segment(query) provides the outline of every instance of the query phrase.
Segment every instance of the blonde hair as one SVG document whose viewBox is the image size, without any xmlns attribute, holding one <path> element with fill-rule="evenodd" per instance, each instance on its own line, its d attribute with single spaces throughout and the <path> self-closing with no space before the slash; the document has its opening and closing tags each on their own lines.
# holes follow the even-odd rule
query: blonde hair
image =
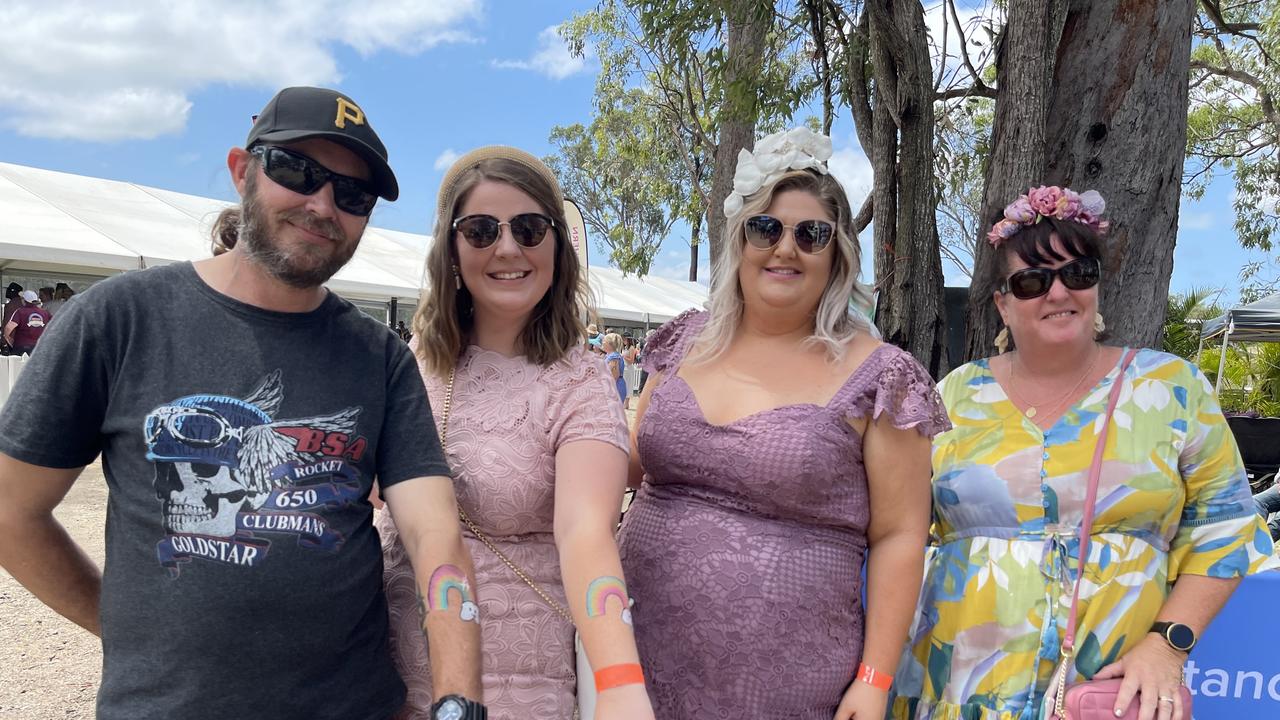
<svg viewBox="0 0 1280 720">
<path fill-rule="evenodd" d="M 853 225 L 853 214 L 843 188 L 833 176 L 810 170 L 795 170 L 787 173 L 746 198 L 740 211 L 728 219 L 724 232 L 722 255 L 716 268 L 707 307 L 709 314 L 708 320 L 696 339 L 697 348 L 690 358 L 691 363 L 709 362 L 723 353 L 734 338 L 742 318 L 744 301 L 739 280 L 739 272 L 743 257 L 746 220 L 767 210 L 776 195 L 786 191 L 805 191 L 817 198 L 834 220 L 836 243 L 827 251 L 835 253 L 830 277 L 814 313 L 814 332 L 805 342 L 824 345 L 832 360 L 841 359 L 849 341 L 859 332 L 871 332 L 871 325 L 865 316 L 850 307 L 869 307 L 872 298 L 857 283 L 861 265 L 860 251 Z"/>
<path fill-rule="evenodd" d="M 602 340 L 602 345 L 606 343 L 612 346 L 614 351 L 619 351 L 622 347 L 622 338 L 620 334 L 616 333 L 609 333 L 604 336 Z"/>
<path fill-rule="evenodd" d="M 555 249 L 553 281 L 546 294 L 537 302 L 519 336 L 519 349 L 530 362 L 544 367 L 557 362 L 582 341 L 590 300 L 586 277 L 566 233 L 567 223 L 561 190 L 553 174 L 536 157 L 515 148 L 493 146 L 477 149 L 458 159 L 442 180 L 432 244 L 425 263 L 426 287 L 413 318 L 412 331 L 419 340 L 417 352 L 427 372 L 443 377 L 454 369 L 474 325 L 473 300 L 465 285 L 458 287 L 454 223 L 457 212 L 471 190 L 483 181 L 500 182 L 516 188 L 532 197 L 552 220 Z"/>
</svg>

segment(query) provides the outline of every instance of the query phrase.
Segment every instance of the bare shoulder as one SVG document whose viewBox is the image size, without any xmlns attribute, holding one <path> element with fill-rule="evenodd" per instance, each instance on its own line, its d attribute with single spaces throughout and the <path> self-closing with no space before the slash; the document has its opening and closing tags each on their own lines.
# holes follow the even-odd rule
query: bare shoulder
<svg viewBox="0 0 1280 720">
<path fill-rule="evenodd" d="M 845 344 L 845 351 L 842 361 L 843 369 L 851 373 L 859 367 L 875 352 L 887 344 L 867 333 L 859 332 Z"/>
</svg>

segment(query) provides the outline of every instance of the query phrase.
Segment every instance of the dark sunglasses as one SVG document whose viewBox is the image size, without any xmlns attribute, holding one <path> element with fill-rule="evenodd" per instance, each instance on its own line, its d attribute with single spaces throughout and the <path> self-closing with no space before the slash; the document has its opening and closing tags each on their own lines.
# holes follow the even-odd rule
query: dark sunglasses
<svg viewBox="0 0 1280 720">
<path fill-rule="evenodd" d="M 1055 269 L 1038 267 L 1024 269 L 1013 273 L 1005 280 L 1000 289 L 1000 293 L 1012 293 L 1016 298 L 1025 300 L 1043 296 L 1049 292 L 1055 277 L 1060 278 L 1064 286 L 1071 290 L 1083 290 L 1094 287 L 1100 282 L 1101 272 L 1100 262 L 1097 258 L 1085 257 L 1073 261 Z"/>
<path fill-rule="evenodd" d="M 831 242 L 835 234 L 835 230 L 832 224 L 818 220 L 808 220 L 802 221 L 793 226 L 784 225 L 779 219 L 766 215 L 757 215 L 747 219 L 744 226 L 746 239 L 752 246 L 761 249 L 769 249 L 774 247 L 780 242 L 784 229 L 791 228 L 797 247 L 806 254 L 816 254 L 822 252 Z"/>
<path fill-rule="evenodd" d="M 373 210 L 378 196 L 365 181 L 330 171 L 311 158 L 278 146 L 259 145 L 249 151 L 261 159 L 264 174 L 275 183 L 291 191 L 305 195 L 313 194 L 332 181 L 334 203 L 337 208 L 352 215 L 367 217 Z"/>
<path fill-rule="evenodd" d="M 465 240 L 474 248 L 481 249 L 491 246 L 498 240 L 503 225 L 508 226 L 515 241 L 522 247 L 533 248 L 541 244 L 549 230 L 555 226 L 553 219 L 539 213 L 524 213 L 512 217 L 510 221 L 505 222 L 499 221 L 495 216 L 481 214 L 469 215 L 454 221 L 452 228 L 457 232 L 461 232 Z"/>
</svg>

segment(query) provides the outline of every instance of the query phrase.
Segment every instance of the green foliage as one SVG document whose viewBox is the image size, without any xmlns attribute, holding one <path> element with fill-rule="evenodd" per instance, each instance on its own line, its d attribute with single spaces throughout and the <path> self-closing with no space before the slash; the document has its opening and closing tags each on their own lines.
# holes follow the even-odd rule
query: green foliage
<svg viewBox="0 0 1280 720">
<path fill-rule="evenodd" d="M 782 128 L 813 93 L 813 81 L 806 71 L 800 30 L 783 14 L 775 15 L 773 3 L 754 0 L 601 0 L 595 9 L 575 16 L 559 29 L 574 54 L 592 54 L 600 65 L 590 126 L 574 132 L 573 126 L 554 128 L 551 139 L 560 151 L 556 170 L 576 185 L 569 193 L 583 202 L 583 212 L 596 237 L 604 239 L 616 264 L 626 272 L 647 273 L 663 238 L 677 220 L 691 225 L 690 244 L 698 244 L 709 202 L 721 122 L 751 106 L 758 108 L 760 133 Z M 772 20 L 760 82 L 740 87 L 724 86 L 726 11 L 739 6 Z"/>
<path fill-rule="evenodd" d="M 677 210 L 685 200 L 680 197 L 679 160 L 673 156 L 672 147 L 665 139 L 663 129 L 655 124 L 645 111 L 646 98 L 641 90 L 618 93 L 609 112 L 599 114 L 589 127 L 578 124 L 553 128 L 551 140 L 560 153 L 545 160 L 559 178 L 567 196 L 579 202 L 590 236 L 609 249 L 611 262 L 625 273 L 647 274 L 664 239 L 677 217 Z"/>
<path fill-rule="evenodd" d="M 948 108 L 940 102 L 935 139 L 935 173 L 937 181 L 939 202 L 937 215 L 940 246 L 943 258 L 971 278 L 977 240 L 984 236 L 981 214 L 985 179 L 985 164 L 990 152 L 991 133 L 994 116 L 994 100 L 972 96 Z"/>
<path fill-rule="evenodd" d="M 1268 417 L 1280 417 L 1280 343 L 1245 343 L 1228 346 L 1223 382 L 1219 395 L 1220 403 L 1224 411 L 1231 412 L 1253 411 Z M 1217 371 L 1220 358 L 1220 346 L 1204 349 L 1197 363 L 1211 383 L 1217 383 Z"/>
<path fill-rule="evenodd" d="M 1199 343 L 1200 333 L 1203 322 L 1219 316 L 1226 310 L 1214 302 L 1222 291 L 1194 288 L 1186 292 L 1171 294 L 1167 301 L 1163 332 L 1163 350 L 1189 360 L 1194 360 Z M 1216 361 L 1214 367 L 1216 374 Z"/>
<path fill-rule="evenodd" d="M 1189 198 L 1200 199 L 1216 176 L 1227 174 L 1235 180 L 1234 228 L 1241 246 L 1271 252 L 1280 226 L 1280 118 L 1276 105 L 1280 98 L 1280 67 L 1276 63 L 1280 49 L 1280 3 L 1275 0 L 1248 0 L 1226 4 L 1216 0 L 1202 0 L 1194 28 L 1189 95 L 1187 158 L 1184 174 L 1184 189 Z M 1243 281 L 1257 286 L 1255 294 L 1262 294 L 1265 285 L 1276 283 L 1276 276 L 1258 273 L 1267 263 L 1245 268 Z"/>
</svg>

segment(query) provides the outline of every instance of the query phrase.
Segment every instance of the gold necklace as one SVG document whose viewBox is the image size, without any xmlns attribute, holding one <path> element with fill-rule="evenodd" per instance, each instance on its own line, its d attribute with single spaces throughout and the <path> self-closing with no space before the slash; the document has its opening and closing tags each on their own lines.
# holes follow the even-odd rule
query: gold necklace
<svg viewBox="0 0 1280 720">
<path fill-rule="evenodd" d="M 1084 372 L 1067 392 L 1058 397 L 1052 405 L 1045 406 L 1047 413 L 1057 409 L 1065 400 L 1076 392 L 1084 381 L 1092 372 L 1101 353 L 1101 347 L 1095 344 L 1096 349 L 1089 365 Z M 1010 392 L 1016 398 L 1018 402 L 1026 406 L 1024 413 L 1028 419 L 1034 419 L 1038 413 L 1037 407 L 1030 403 L 1017 392 L 1015 386 L 1015 366 L 1014 359 L 1010 358 Z"/>
</svg>

